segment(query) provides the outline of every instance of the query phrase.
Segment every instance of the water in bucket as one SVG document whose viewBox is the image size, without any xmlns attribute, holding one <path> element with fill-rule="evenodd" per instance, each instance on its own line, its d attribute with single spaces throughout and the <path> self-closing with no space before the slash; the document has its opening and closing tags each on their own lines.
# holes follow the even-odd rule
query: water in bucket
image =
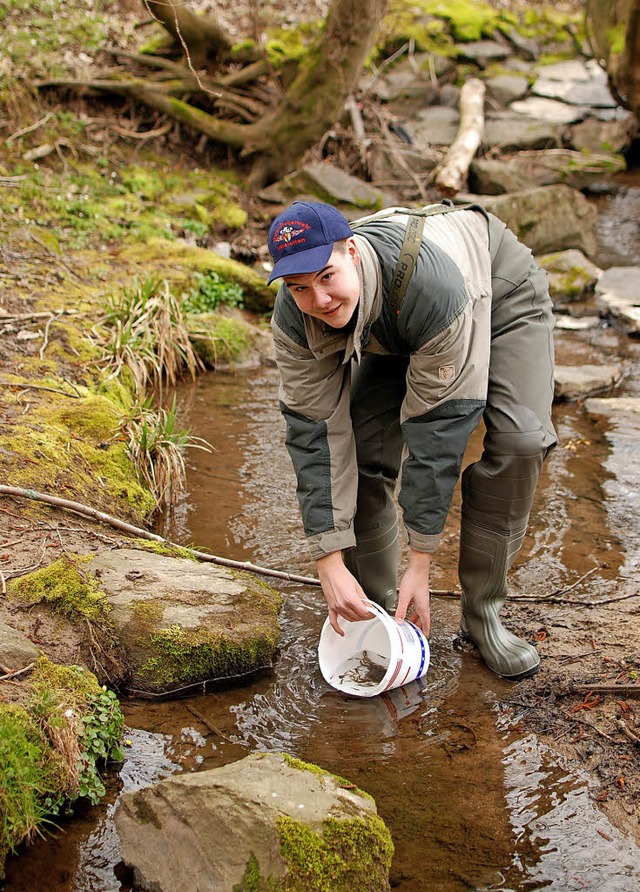
<svg viewBox="0 0 640 892">
<path fill-rule="evenodd" d="M 391 689 L 399 687 L 425 675 L 428 669 L 430 656 L 428 641 L 420 629 L 406 620 L 399 625 L 382 607 L 367 600 L 367 605 L 373 616 L 370 620 L 351 622 L 339 618 L 339 623 L 345 634 L 341 636 L 336 633 L 327 618 L 321 633 L 318 651 L 320 668 L 324 678 L 331 686 L 341 691 L 358 696 L 370 697 Z"/>
</svg>

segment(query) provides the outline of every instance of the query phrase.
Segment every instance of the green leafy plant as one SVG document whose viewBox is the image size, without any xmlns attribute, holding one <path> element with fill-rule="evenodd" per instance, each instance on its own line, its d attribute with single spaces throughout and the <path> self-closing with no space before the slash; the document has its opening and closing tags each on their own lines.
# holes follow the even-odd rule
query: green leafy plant
<svg viewBox="0 0 640 892">
<path fill-rule="evenodd" d="M 57 665 L 42 657 L 36 662 L 30 681 L 30 692 L 22 706 L 0 703 L 0 876 L 7 855 L 15 850 L 20 843 L 38 833 L 56 815 L 78 798 L 86 798 L 94 804 L 104 795 L 105 789 L 100 770 L 109 760 L 120 761 L 124 758 L 121 744 L 124 731 L 124 719 L 115 694 L 99 684 L 94 675 L 81 667 Z"/>
<path fill-rule="evenodd" d="M 209 271 L 205 273 L 196 273 L 196 280 L 197 286 L 183 296 L 183 307 L 187 313 L 195 314 L 207 312 L 223 307 L 243 307 L 244 295 L 243 290 L 238 284 L 224 279 L 214 271 Z"/>
<path fill-rule="evenodd" d="M 93 804 L 97 804 L 105 793 L 105 788 L 97 766 L 110 760 L 118 762 L 124 760 L 124 752 L 121 746 L 121 742 L 124 731 L 124 719 L 115 693 L 103 687 L 101 692 L 91 701 L 89 711 L 81 717 L 84 729 L 80 731 L 79 737 L 81 748 L 81 765 L 79 775 L 78 796 L 88 798 Z"/>
</svg>

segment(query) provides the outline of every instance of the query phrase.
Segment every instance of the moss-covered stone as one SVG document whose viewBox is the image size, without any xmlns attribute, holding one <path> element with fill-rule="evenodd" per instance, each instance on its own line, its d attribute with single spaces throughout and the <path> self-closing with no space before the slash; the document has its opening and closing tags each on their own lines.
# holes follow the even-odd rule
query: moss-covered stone
<svg viewBox="0 0 640 892">
<path fill-rule="evenodd" d="M 105 621 L 111 608 L 97 578 L 83 567 L 91 558 L 76 556 L 64 556 L 48 566 L 8 582 L 8 595 L 10 599 L 17 599 L 30 604 L 48 603 L 55 611 L 73 620 L 86 619 L 93 621 Z"/>
<path fill-rule="evenodd" d="M 174 625 L 151 633 L 146 645 L 155 653 L 141 667 L 140 672 L 153 680 L 153 684 L 164 689 L 171 689 L 194 682 L 199 679 L 212 679 L 221 680 L 247 674 L 270 666 L 279 637 L 269 628 L 236 641 L 232 637 L 203 629 L 193 630 Z"/>
<path fill-rule="evenodd" d="M 207 367 L 212 368 L 243 362 L 253 355 L 259 334 L 256 328 L 240 318 L 218 313 L 204 313 L 189 318 L 190 336 L 195 350 L 200 358 Z"/>
<path fill-rule="evenodd" d="M 188 288 L 194 272 L 215 271 L 224 279 L 237 283 L 244 290 L 244 308 L 258 312 L 266 312 L 273 308 L 274 290 L 266 285 L 266 280 L 250 267 L 205 249 L 159 238 L 151 238 L 144 242 L 123 249 L 122 255 L 125 260 L 139 263 L 162 270 L 162 275 L 172 282 L 177 290 Z"/>
</svg>

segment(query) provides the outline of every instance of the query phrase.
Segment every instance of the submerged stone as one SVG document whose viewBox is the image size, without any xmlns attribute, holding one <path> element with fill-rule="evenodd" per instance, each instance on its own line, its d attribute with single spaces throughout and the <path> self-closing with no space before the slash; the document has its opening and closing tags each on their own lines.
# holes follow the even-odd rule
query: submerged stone
<svg viewBox="0 0 640 892">
<path fill-rule="evenodd" d="M 596 294 L 612 315 L 620 320 L 627 328 L 630 334 L 636 335 L 640 334 L 640 305 L 638 297 L 640 290 L 640 267 L 635 266 L 627 267 L 612 267 L 606 270 L 600 278 L 596 286 Z"/>
<path fill-rule="evenodd" d="M 622 375 L 622 367 L 613 363 L 608 365 L 556 366 L 554 372 L 554 399 L 559 400 L 576 400 L 611 388 L 621 381 Z"/>
</svg>

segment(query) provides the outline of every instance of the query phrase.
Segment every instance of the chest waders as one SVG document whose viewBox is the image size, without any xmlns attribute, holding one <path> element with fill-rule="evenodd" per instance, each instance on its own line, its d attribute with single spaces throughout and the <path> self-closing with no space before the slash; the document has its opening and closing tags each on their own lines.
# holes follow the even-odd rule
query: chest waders
<svg viewBox="0 0 640 892">
<path fill-rule="evenodd" d="M 358 492 L 358 507 L 354 524 L 357 545 L 343 552 L 344 563 L 360 584 L 368 597 L 391 613 L 395 612 L 397 604 L 397 571 L 399 555 L 399 528 L 397 511 L 393 496 L 403 443 L 399 422 L 387 428 L 385 442 L 381 447 L 383 454 L 377 457 L 375 468 L 359 467 Z M 416 265 L 423 235 L 425 217 L 457 210 L 449 201 L 415 211 L 401 209 L 396 212 L 376 214 L 351 223 L 352 230 L 372 220 L 390 219 L 397 214 L 409 216 L 399 258 L 394 268 L 389 294 L 385 298 L 395 320 L 399 315 L 405 295 Z M 370 392 L 363 396 L 364 406 L 357 397 L 351 409 L 362 415 L 361 428 L 367 428 L 367 399 L 375 401 L 376 395 Z M 357 394 L 358 369 L 354 366 L 354 390 Z M 399 403 L 404 394 L 398 393 Z M 405 368 L 401 370 L 404 380 Z"/>
<path fill-rule="evenodd" d="M 544 274 L 527 260 L 531 253 L 507 230 L 503 237 L 495 228 L 495 246 L 491 242 L 494 304 L 488 402 L 485 411 L 486 436 L 481 460 L 467 467 L 461 478 L 463 500 L 458 573 L 462 589 L 461 634 L 476 645 L 487 666 L 501 676 L 515 681 L 535 673 L 540 665 L 536 648 L 507 630 L 498 617 L 507 595 L 507 573 L 521 548 L 544 455 L 555 441 L 550 416 L 552 393 L 552 315 Z M 398 523 L 393 495 L 395 476 L 392 468 L 384 482 L 386 503 L 380 498 L 380 484 L 360 473 L 356 525 L 357 545 L 344 553 L 345 563 L 370 597 L 392 612 L 396 603 L 398 547 Z M 425 216 L 460 209 L 438 204 L 421 212 L 409 212 L 410 222 L 392 281 L 391 292 L 386 299 L 398 313 L 416 264 Z M 397 435 L 388 428 L 389 441 Z M 402 448 L 399 428 L 397 450 Z M 502 280 L 511 282 L 508 288 L 501 285 Z"/>
</svg>

